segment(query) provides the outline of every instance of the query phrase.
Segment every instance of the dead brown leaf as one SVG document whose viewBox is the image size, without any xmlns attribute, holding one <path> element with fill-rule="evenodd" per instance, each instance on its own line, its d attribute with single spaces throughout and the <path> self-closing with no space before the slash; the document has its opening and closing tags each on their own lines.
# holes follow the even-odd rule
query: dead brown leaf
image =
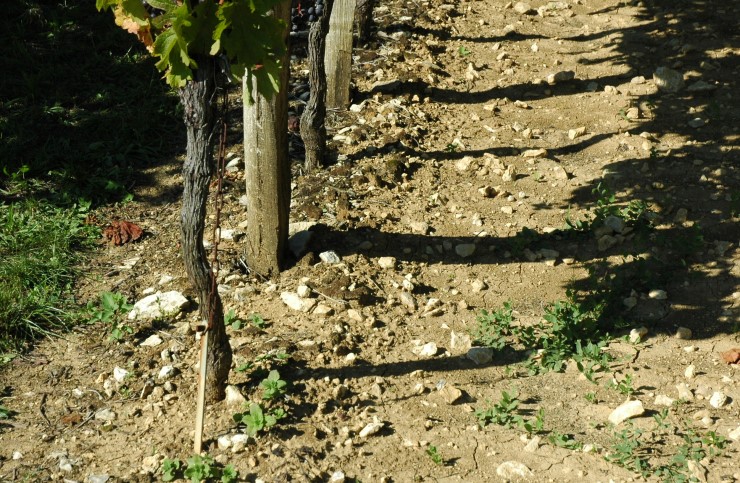
<svg viewBox="0 0 740 483">
<path fill-rule="evenodd" d="M 740 348 L 734 348 L 727 351 L 720 353 L 723 360 L 728 364 L 736 364 L 740 363 Z"/>
<path fill-rule="evenodd" d="M 82 417 L 80 413 L 74 412 L 61 417 L 61 422 L 68 426 L 73 426 L 82 423 Z"/>
<path fill-rule="evenodd" d="M 115 245 L 118 246 L 122 245 L 126 243 L 136 241 L 142 237 L 144 231 L 137 225 L 131 222 L 120 220 L 122 221 L 113 221 L 103 232 L 104 237 Z"/>
</svg>

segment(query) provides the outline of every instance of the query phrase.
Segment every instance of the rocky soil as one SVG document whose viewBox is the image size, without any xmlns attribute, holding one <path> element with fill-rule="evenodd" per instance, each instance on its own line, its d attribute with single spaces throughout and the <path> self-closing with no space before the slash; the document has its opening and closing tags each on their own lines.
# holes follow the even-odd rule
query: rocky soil
<svg viewBox="0 0 740 483">
<path fill-rule="evenodd" d="M 298 137 L 291 139 L 295 159 L 291 225 L 293 262 L 276 281 L 250 276 L 240 259 L 244 183 L 238 141 L 230 147 L 219 286 L 225 304 L 244 324 L 228 328 L 235 355 L 228 400 L 206 409 L 207 452 L 220 464 L 233 464 L 245 481 L 682 481 L 740 481 L 740 397 L 738 364 L 728 364 L 719 354 L 739 346 L 738 237 L 738 35 L 735 2 L 611 1 L 422 1 L 381 1 L 374 15 L 378 29 L 371 43 L 355 50 L 353 102 L 347 113 L 331 113 L 331 138 L 336 160 L 318 174 L 302 174 Z M 121 292 L 132 302 L 156 293 L 179 292 L 188 298 L 128 321 L 120 342 L 110 340 L 111 324 L 99 322 L 39 345 L 31 354 L 17 358 L 0 373 L 6 406 L 16 413 L 0 425 L 0 481 L 160 481 L 162 460 L 191 456 L 196 384 L 195 297 L 184 275 L 179 252 L 179 160 L 143 173 L 157 182 L 137 185 L 134 203 L 100 210 L 101 220 L 129 220 L 145 229 L 141 240 L 119 246 L 102 244 L 86 267 L 79 294 L 92 301 L 103 291 Z M 509 300 L 517 328 L 535 326 L 554 302 L 566 300 L 568 292 L 609 302 L 612 340 L 606 349 L 615 359 L 588 379 L 570 359 L 560 372 L 530 373 L 532 353 L 519 343 L 499 350 L 471 348 L 481 310 L 496 311 Z M 288 413 L 269 430 L 247 438 L 231 416 L 243 411 L 246 400 Z M 544 427 L 528 430 L 519 423 L 480 425 L 477 414 L 500 402 L 503 392 L 517 397 L 520 405 L 507 413 L 532 423 L 540 410 Z M 291 107 L 299 114 L 306 91 L 304 51 L 299 41 L 293 51 Z M 260 383 L 272 368 L 288 383 L 284 397 L 264 402 Z M 632 203 L 638 214 L 599 211 Z M 577 221 L 598 220 L 578 230 Z"/>
</svg>

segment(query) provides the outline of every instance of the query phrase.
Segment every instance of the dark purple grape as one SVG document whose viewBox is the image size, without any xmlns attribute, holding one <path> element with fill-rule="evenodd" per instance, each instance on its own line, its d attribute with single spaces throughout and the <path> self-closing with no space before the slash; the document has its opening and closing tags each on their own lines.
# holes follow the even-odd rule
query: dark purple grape
<svg viewBox="0 0 740 483">
<path fill-rule="evenodd" d="M 307 13 L 310 15 L 314 15 L 315 13 L 315 8 L 313 7 L 311 7 L 307 9 Z"/>
<path fill-rule="evenodd" d="M 309 15 L 308 20 L 308 22 L 315 22 L 316 20 L 316 16 L 314 15 Z"/>
<path fill-rule="evenodd" d="M 323 12 L 323 5 L 321 5 L 317 4 L 315 7 L 315 12 L 316 16 L 321 16 Z"/>
</svg>

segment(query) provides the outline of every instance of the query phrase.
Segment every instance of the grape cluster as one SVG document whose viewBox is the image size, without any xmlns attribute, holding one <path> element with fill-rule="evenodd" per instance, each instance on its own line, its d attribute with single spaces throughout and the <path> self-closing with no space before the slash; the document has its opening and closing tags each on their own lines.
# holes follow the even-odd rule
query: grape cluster
<svg viewBox="0 0 740 483">
<path fill-rule="evenodd" d="M 292 29 L 293 32 L 304 30 L 308 27 L 308 24 L 315 22 L 323 14 L 324 8 L 324 0 L 293 0 L 291 9 Z"/>
</svg>

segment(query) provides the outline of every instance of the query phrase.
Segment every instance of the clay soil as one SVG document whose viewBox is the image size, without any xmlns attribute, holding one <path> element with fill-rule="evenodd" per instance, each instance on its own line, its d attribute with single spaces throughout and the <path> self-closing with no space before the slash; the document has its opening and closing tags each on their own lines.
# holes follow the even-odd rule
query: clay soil
<svg viewBox="0 0 740 483">
<path fill-rule="evenodd" d="M 376 9 L 374 38 L 354 52 L 352 110 L 329 114 L 334 160 L 316 174 L 303 174 L 297 136 L 290 141 L 295 156 L 291 224 L 313 235 L 276 280 L 264 280 L 245 271 L 238 239 L 221 243 L 220 288 L 226 307 L 247 323 L 239 329 L 228 328 L 236 360 L 229 382 L 250 401 L 260 402 L 266 369 L 277 369 L 289 386 L 285 397 L 265 405 L 285 408 L 287 417 L 236 452 L 218 446 L 218 438 L 242 432 L 231 417 L 243 407 L 221 402 L 206 408 L 206 451 L 222 464 L 233 464 L 244 481 L 327 481 L 340 470 L 348 481 L 502 481 L 521 477 L 505 472 L 505 462 L 518 462 L 523 481 L 679 481 L 679 476 L 644 475 L 605 459 L 614 453 L 615 436 L 626 429 L 643 431 L 634 455 L 648 462 L 652 470 L 672 463 L 690 435 L 723 437 L 723 444 L 690 443 L 706 451 L 676 471 L 706 481 L 740 481 L 737 429 L 740 424 L 739 366 L 722 362 L 719 353 L 739 346 L 738 237 L 738 39 L 736 2 L 578 0 L 562 2 L 531 1 L 531 11 L 503 1 L 382 1 Z M 197 299 L 184 274 L 179 249 L 179 158 L 143 173 L 150 182 L 134 188 L 135 202 L 99 210 L 101 221 L 128 220 L 145 229 L 142 240 L 117 247 L 102 243 L 86 264 L 78 293 L 86 301 L 105 291 L 121 292 L 133 303 L 149 289 L 183 291 L 194 303 L 180 318 L 136 323 L 122 342 L 109 341 L 109 324 L 84 325 L 63 337 L 42 342 L 2 370 L 3 404 L 18 413 L 0 426 L 0 481 L 99 481 L 89 477 L 108 475 L 108 481 L 161 481 L 161 460 L 191 457 L 195 406 L 197 343 L 190 326 L 197 323 Z M 609 353 L 616 359 L 589 381 L 570 360 L 561 371 L 530 375 L 525 362 L 533 355 L 516 343 L 495 353 L 492 361 L 478 365 L 466 356 L 481 310 L 497 310 L 510 300 L 517 325 L 536 325 L 552 302 L 567 300 L 567 293 L 594 294 L 612 301 Z M 619 209 L 636 200 L 649 206 L 636 225 L 606 241 L 593 229 L 569 229 L 566 221 L 588 220 L 611 192 Z M 541 408 L 545 427 L 529 435 L 519 424 L 481 426 L 474 412 L 499 402 L 503 391 L 517 393 L 520 405 L 514 412 L 530 422 Z M 222 227 L 242 232 L 244 172 L 242 168 L 227 175 Z M 613 429 L 606 418 L 629 397 L 608 383 L 627 378 L 646 413 Z M 305 50 L 296 42 L 292 70 L 292 109 L 300 111 L 305 84 Z M 686 85 L 677 92 L 660 91 L 652 74 L 661 66 L 683 73 Z M 288 308 L 280 296 L 303 285 L 311 288 L 305 311 Z M 636 345 L 623 337 L 641 326 L 648 332 Z M 236 125 L 229 151 L 240 157 L 240 133 Z M 122 382 L 108 384 L 116 366 L 130 372 Z M 140 345 L 154 333 L 164 341 L 154 348 Z M 320 253 L 336 252 L 339 263 L 323 263 Z M 165 364 L 176 369 L 166 382 L 158 376 Z M 717 408 L 709 402 L 716 391 L 728 396 Z M 380 431 L 361 438 L 362 429 L 379 422 Z M 260 329 L 248 322 L 257 313 L 266 321 Z M 660 429 L 654 416 L 664 417 L 671 430 Z M 681 326 L 692 331 L 688 339 L 675 336 Z M 569 71 L 575 76 L 553 79 L 548 75 Z M 429 354 L 418 353 L 429 342 L 437 347 Z M 677 400 L 664 407 L 657 395 Z M 432 446 L 441 457 L 438 463 L 429 455 Z M 692 393 L 678 395 L 681 383 Z M 288 354 L 286 362 L 270 356 Z"/>
</svg>

